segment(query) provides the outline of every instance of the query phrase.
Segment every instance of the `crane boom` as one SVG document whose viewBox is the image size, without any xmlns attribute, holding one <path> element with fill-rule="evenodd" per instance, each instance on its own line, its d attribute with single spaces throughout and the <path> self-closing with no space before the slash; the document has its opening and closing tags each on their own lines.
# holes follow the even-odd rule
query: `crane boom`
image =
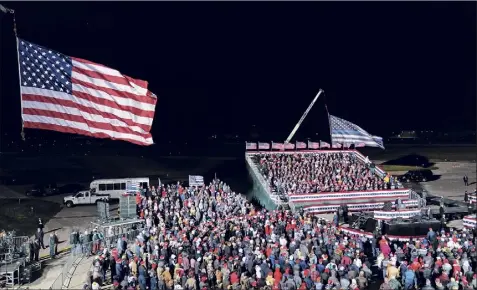
<svg viewBox="0 0 477 290">
<path fill-rule="evenodd" d="M 296 125 L 286 140 L 285 143 L 289 143 L 291 139 L 292 139 L 296 132 L 299 128 L 309 112 L 312 108 L 315 103 L 319 97 L 324 91 L 321 88 L 304 113 L 301 118 Z"/>
</svg>

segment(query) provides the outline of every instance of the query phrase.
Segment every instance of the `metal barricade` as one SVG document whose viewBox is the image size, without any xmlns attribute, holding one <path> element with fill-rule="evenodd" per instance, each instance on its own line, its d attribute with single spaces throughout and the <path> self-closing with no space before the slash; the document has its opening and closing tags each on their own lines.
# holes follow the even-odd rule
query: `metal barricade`
<svg viewBox="0 0 477 290">
<path fill-rule="evenodd" d="M 70 255 L 62 269 L 62 271 L 58 277 L 56 278 L 51 287 L 51 289 L 63 289 L 65 281 L 71 279 L 73 273 L 71 273 L 71 269 L 79 264 L 79 263 L 83 257 L 84 256 L 81 250 L 80 251 L 74 250 L 72 247 Z"/>
<path fill-rule="evenodd" d="M 92 255 L 98 255 L 102 252 L 104 248 L 112 248 L 116 247 L 118 238 L 126 237 L 127 241 L 130 242 L 134 242 L 143 229 L 137 229 L 135 230 L 131 230 L 127 232 L 118 234 L 113 236 L 105 237 L 102 239 L 93 241 L 86 243 L 79 243 L 71 245 L 71 252 L 59 276 L 56 278 L 51 287 L 51 289 L 63 289 L 67 288 L 70 280 L 73 275 L 77 265 L 81 263 L 82 259 L 86 258 Z"/>
</svg>

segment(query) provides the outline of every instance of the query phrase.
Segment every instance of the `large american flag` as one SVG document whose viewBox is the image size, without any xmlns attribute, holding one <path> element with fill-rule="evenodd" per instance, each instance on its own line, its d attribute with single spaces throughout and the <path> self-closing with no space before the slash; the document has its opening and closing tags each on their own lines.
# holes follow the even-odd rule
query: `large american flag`
<svg viewBox="0 0 477 290">
<path fill-rule="evenodd" d="M 382 138 L 377 136 L 373 136 L 355 124 L 343 119 L 330 115 L 331 136 L 333 144 L 338 143 L 347 143 L 351 144 L 360 145 L 364 144 L 371 147 L 379 147 L 384 149 L 383 142 Z"/>
<path fill-rule="evenodd" d="M 122 74 L 118 71 L 90 61 L 68 56 L 41 46 L 23 40 L 18 38 L 18 48 L 21 85 L 21 99 L 23 124 L 25 128 L 43 129 L 84 135 L 99 138 L 106 138 L 122 140 L 141 145 L 152 145 L 153 141 L 150 131 L 154 116 L 157 97 L 148 90 L 146 81 L 134 79 Z"/>
</svg>

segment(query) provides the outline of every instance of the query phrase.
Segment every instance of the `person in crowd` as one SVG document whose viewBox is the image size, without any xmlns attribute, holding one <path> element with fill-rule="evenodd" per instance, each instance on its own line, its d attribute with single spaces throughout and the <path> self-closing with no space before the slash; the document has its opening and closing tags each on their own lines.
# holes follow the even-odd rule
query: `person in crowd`
<svg viewBox="0 0 477 290">
<path fill-rule="evenodd" d="M 56 257 L 56 253 L 55 250 L 56 246 L 55 235 L 52 233 L 51 232 L 49 239 L 49 254 L 51 259 L 54 259 Z"/>
<path fill-rule="evenodd" d="M 92 265 L 92 282 L 102 286 L 112 284 L 112 289 L 158 289 L 162 290 L 183 289 L 195 290 L 210 289 L 274 289 L 278 290 L 305 289 L 326 289 L 365 290 L 371 285 L 373 262 L 373 243 L 375 253 L 378 257 L 377 266 L 381 268 L 383 282 L 379 289 L 440 289 L 449 290 L 456 287 L 470 287 L 477 282 L 473 270 L 477 264 L 473 232 L 465 229 L 451 232 L 430 230 L 426 237 L 403 241 L 390 239 L 380 235 L 373 239 L 345 232 L 334 224 L 301 211 L 293 212 L 283 209 L 270 211 L 253 206 L 245 197 L 232 191 L 226 184 L 217 179 L 206 187 L 183 187 L 179 184 L 161 186 L 137 195 L 137 211 L 145 225 L 132 243 L 127 243 L 126 237 L 120 237 L 112 248 L 104 248 L 105 242 L 93 251 L 96 256 Z"/>
<path fill-rule="evenodd" d="M 325 192 L 338 192 L 388 189 L 402 187 L 392 176 L 388 175 L 381 177 L 371 170 L 369 164 L 359 161 L 350 153 L 345 152 L 333 153 L 317 153 L 309 154 L 296 152 L 296 154 L 259 154 L 251 157 L 257 165 L 261 173 L 266 179 L 270 186 L 278 192 L 289 194 L 303 194 Z"/>
<path fill-rule="evenodd" d="M 39 240 L 36 238 L 34 239 L 33 248 L 33 257 L 34 261 L 39 261 L 39 253 L 41 248 L 41 244 Z"/>
<path fill-rule="evenodd" d="M 41 248 L 43 249 L 47 249 L 46 248 L 44 244 L 44 235 L 43 228 L 38 227 L 38 229 L 36 235 L 37 236 L 35 236 L 39 243 Z"/>
</svg>

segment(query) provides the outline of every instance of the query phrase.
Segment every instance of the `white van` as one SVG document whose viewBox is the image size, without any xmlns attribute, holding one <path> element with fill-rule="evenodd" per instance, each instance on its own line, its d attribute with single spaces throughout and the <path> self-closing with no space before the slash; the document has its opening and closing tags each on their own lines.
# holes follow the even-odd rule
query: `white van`
<svg viewBox="0 0 477 290">
<path fill-rule="evenodd" d="M 109 194 L 111 199 L 119 199 L 121 195 L 126 194 L 127 183 L 138 183 L 140 188 L 148 188 L 150 183 L 149 178 L 144 177 L 140 178 L 131 178 L 109 179 L 103 179 L 93 180 L 90 185 L 90 189 L 95 189 L 97 194 Z"/>
</svg>

